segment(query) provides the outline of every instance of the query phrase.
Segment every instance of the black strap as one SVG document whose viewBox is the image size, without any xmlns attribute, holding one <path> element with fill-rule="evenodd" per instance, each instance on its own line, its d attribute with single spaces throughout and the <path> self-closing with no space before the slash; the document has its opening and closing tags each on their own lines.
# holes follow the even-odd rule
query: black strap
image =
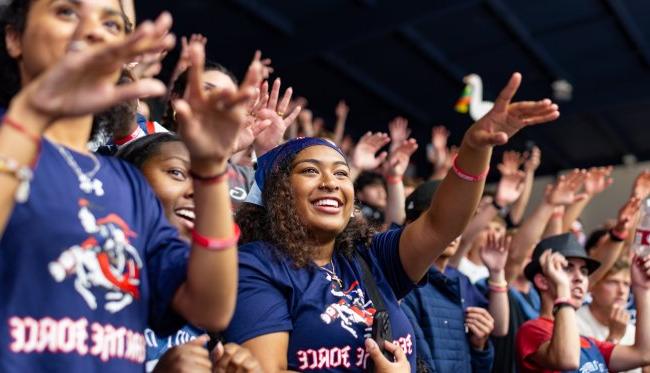
<svg viewBox="0 0 650 373">
<path fill-rule="evenodd" d="M 370 299 L 373 303 L 374 307 L 377 312 L 382 311 L 386 311 L 385 304 L 383 298 L 378 289 L 376 282 L 369 265 L 368 264 L 364 257 L 357 252 L 355 252 L 355 255 L 358 259 L 361 266 L 362 272 L 362 278 Z"/>
</svg>

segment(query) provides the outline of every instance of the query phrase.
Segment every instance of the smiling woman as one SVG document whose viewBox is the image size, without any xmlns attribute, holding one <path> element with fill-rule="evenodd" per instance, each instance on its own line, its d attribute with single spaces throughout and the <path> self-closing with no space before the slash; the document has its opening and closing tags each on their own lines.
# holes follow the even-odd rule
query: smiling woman
<svg viewBox="0 0 650 373">
<path fill-rule="evenodd" d="M 254 187 L 246 203 L 241 206 L 236 219 L 242 229 L 239 263 L 240 275 L 235 315 L 225 333 L 226 338 L 251 350 L 266 372 L 299 371 L 363 372 L 372 361 L 376 372 L 395 372 L 408 366 L 415 372 L 414 331 L 397 302 L 415 287 L 448 244 L 459 236 L 474 212 L 481 196 L 493 146 L 502 144 L 523 127 L 555 119 L 560 114 L 550 100 L 510 104 L 521 80 L 520 74 L 513 74 L 491 111 L 467 130 L 452 171 L 441 182 L 429 208 L 416 220 L 405 228 L 375 234 L 357 217 L 353 217 L 354 191 L 346 158 L 340 149 L 328 141 L 316 138 L 299 138 L 288 141 L 258 158 Z M 379 354 L 373 355 L 373 342 L 365 340 L 373 334 L 373 338 L 395 342 L 404 352 L 403 359 L 391 362 Z M 383 320 L 385 334 L 377 335 L 377 320 Z"/>
</svg>

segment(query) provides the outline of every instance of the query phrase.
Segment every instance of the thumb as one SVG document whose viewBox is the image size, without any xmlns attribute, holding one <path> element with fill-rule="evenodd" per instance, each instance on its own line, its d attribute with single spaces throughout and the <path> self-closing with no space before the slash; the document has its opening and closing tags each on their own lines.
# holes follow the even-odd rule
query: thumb
<svg viewBox="0 0 650 373">
<path fill-rule="evenodd" d="M 387 157 L 388 154 L 385 150 L 384 152 L 381 152 L 377 158 L 377 161 L 380 163 L 384 161 Z"/>
<path fill-rule="evenodd" d="M 212 362 L 215 363 L 220 359 L 223 357 L 225 350 L 223 345 L 222 342 L 218 342 L 212 352 Z"/>
<path fill-rule="evenodd" d="M 207 344 L 210 339 L 209 335 L 205 334 L 204 334 L 200 336 L 187 343 L 190 344 L 198 346 L 203 346 Z"/>
<path fill-rule="evenodd" d="M 379 347 L 373 339 L 369 338 L 365 340 L 365 347 L 371 358 L 374 362 L 376 366 L 380 366 L 384 365 L 389 362 L 383 355 Z"/>
<path fill-rule="evenodd" d="M 386 341 L 384 341 L 384 343 L 385 349 L 393 355 L 396 363 L 399 363 L 406 360 L 407 358 L 405 353 L 402 349 L 401 347 L 396 344 Z"/>
</svg>

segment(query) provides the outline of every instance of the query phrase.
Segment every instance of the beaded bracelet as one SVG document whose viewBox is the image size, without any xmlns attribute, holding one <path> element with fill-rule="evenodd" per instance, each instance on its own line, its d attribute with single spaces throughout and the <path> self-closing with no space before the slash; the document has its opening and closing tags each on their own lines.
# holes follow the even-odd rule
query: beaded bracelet
<svg viewBox="0 0 650 373">
<path fill-rule="evenodd" d="M 230 238 L 213 238 L 202 235 L 193 229 L 191 232 L 192 238 L 193 243 L 202 248 L 207 250 L 214 251 L 219 251 L 230 248 L 236 245 L 239 239 L 240 235 L 240 229 L 237 224 L 233 224 L 234 226 L 234 236 Z"/>
<path fill-rule="evenodd" d="M 455 174 L 460 178 L 466 181 L 472 182 L 476 182 L 484 180 L 488 174 L 489 170 L 489 167 L 482 173 L 478 175 L 473 175 L 468 173 L 463 170 L 457 165 L 457 161 L 458 157 L 455 157 L 452 163 L 452 168 Z"/>
<path fill-rule="evenodd" d="M 33 172 L 31 168 L 26 166 L 20 166 L 17 161 L 11 158 L 4 157 L 0 157 L 0 172 L 12 176 L 17 179 L 20 183 L 15 193 L 15 202 L 22 203 L 26 202 L 29 196 L 30 188 L 30 183 L 33 178 Z"/>
</svg>

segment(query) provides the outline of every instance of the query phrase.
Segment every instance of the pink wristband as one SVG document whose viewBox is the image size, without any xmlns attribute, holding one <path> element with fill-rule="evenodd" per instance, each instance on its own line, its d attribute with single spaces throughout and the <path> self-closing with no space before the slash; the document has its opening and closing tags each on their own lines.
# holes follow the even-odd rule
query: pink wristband
<svg viewBox="0 0 650 373">
<path fill-rule="evenodd" d="M 236 245 L 239 239 L 240 235 L 240 229 L 238 225 L 234 223 L 234 236 L 230 238 L 222 239 L 217 239 L 204 236 L 199 233 L 195 230 L 191 230 L 192 239 L 193 243 L 202 248 L 207 250 L 214 251 L 219 251 L 230 248 Z"/>
<path fill-rule="evenodd" d="M 507 292 L 508 290 L 508 288 L 506 287 L 502 287 L 491 285 L 489 285 L 489 290 L 493 292 L 500 293 Z"/>
<path fill-rule="evenodd" d="M 398 184 L 402 182 L 402 177 L 400 176 L 392 176 L 386 175 L 385 178 L 388 184 Z"/>
<path fill-rule="evenodd" d="M 481 174 L 477 175 L 473 175 L 466 172 L 458 167 L 457 162 L 457 158 L 459 157 L 455 157 L 452 163 L 452 168 L 456 175 L 460 178 L 466 181 L 472 182 L 476 182 L 484 180 L 488 174 L 489 170 L 489 168 Z"/>
</svg>

